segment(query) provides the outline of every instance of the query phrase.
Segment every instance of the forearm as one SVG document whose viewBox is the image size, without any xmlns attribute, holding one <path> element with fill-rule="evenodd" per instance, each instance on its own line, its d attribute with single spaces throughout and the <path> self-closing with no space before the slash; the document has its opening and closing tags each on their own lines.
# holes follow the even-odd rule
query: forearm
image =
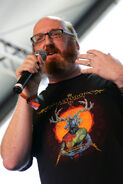
<svg viewBox="0 0 123 184">
<path fill-rule="evenodd" d="M 120 88 L 122 88 L 123 86 L 123 66 L 122 64 L 119 68 L 119 72 L 117 72 L 117 76 L 115 80 L 114 81 L 115 84 Z"/>
<path fill-rule="evenodd" d="M 26 102 L 22 97 L 19 97 L 18 103 L 16 109 L 16 110 L 10 123 L 3 138 L 1 146 L 1 155 L 3 159 L 3 163 L 6 168 L 9 169 L 17 169 L 23 165 L 24 165 L 28 158 L 30 154 L 32 142 L 32 120 L 33 110 Z"/>
</svg>

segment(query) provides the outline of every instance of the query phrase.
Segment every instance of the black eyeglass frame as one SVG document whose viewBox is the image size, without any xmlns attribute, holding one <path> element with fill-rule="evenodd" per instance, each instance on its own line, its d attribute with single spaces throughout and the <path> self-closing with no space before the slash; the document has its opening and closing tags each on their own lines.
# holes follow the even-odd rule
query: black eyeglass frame
<svg viewBox="0 0 123 184">
<path fill-rule="evenodd" d="M 38 35 L 45 35 L 45 36 L 48 35 L 50 37 L 50 34 L 51 32 L 60 30 L 62 32 L 63 35 L 64 33 L 69 35 L 73 37 L 75 37 L 75 35 L 72 32 L 69 32 L 70 31 L 64 30 L 64 29 L 55 29 L 48 32 L 47 33 L 38 33 L 38 34 L 32 36 L 30 39 L 34 46 L 36 43 L 39 43 L 34 41 L 34 39 L 33 39 L 35 36 L 38 36 Z M 44 41 L 45 39 L 41 41 Z M 40 41 L 39 42 L 40 42 Z"/>
</svg>

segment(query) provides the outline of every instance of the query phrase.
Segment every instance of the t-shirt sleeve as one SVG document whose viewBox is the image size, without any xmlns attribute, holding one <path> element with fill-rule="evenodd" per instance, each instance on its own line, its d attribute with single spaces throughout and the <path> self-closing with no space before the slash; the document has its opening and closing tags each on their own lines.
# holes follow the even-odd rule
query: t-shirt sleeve
<svg viewBox="0 0 123 184">
<path fill-rule="evenodd" d="M 115 135 L 119 143 L 123 146 L 123 135 L 122 137 L 123 131 L 123 97 L 122 92 L 113 82 L 108 88 L 109 97 L 112 98 L 113 102 L 114 100 L 115 105 L 115 109 L 116 111 L 114 112 L 116 117 L 116 121 L 112 121 L 114 122 L 112 126 L 115 126 L 113 127 L 114 129 Z M 111 106 L 110 108 L 112 108 Z"/>
</svg>

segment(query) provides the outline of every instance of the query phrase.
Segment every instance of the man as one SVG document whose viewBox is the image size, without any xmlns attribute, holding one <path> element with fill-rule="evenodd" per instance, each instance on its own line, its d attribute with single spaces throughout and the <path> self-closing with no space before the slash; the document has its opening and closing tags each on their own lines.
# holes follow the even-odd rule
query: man
<svg viewBox="0 0 123 184">
<path fill-rule="evenodd" d="M 122 94 L 123 80 L 123 66 L 118 62 L 109 54 L 108 55 L 96 50 L 91 50 L 84 54 L 79 54 L 79 46 L 75 32 L 70 24 L 54 17 L 44 17 L 34 26 L 34 35 L 31 39 L 33 43 L 33 51 L 41 50 L 45 50 L 47 54 L 47 58 L 45 63 L 40 56 L 29 55 L 16 72 L 17 78 L 21 77 L 23 71 L 28 71 L 35 74 L 33 78 L 24 89 L 18 100 L 17 106 L 15 112 L 6 132 L 1 145 L 1 154 L 3 159 L 3 163 L 6 168 L 12 170 L 18 170 L 22 171 L 31 166 L 32 159 L 33 155 L 37 158 L 40 176 L 42 184 L 60 184 L 77 183 L 90 184 L 98 183 L 103 184 L 110 183 L 121 184 L 121 174 L 123 167 L 123 160 L 122 158 L 123 150 L 122 146 L 123 142 L 122 134 L 123 122 Z M 44 73 L 49 77 L 49 86 L 36 98 L 38 87 Z M 82 64 L 91 66 L 91 68 L 81 71 L 78 64 Z M 92 76 L 90 73 L 94 73 Z"/>
</svg>

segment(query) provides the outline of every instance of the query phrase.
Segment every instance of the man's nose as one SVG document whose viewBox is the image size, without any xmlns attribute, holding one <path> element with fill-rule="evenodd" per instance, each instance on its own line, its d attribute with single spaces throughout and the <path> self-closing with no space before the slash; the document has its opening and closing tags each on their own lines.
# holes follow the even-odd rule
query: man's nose
<svg viewBox="0 0 123 184">
<path fill-rule="evenodd" d="M 48 35 L 46 35 L 45 38 L 45 44 L 48 45 L 53 43 L 53 42 L 52 38 Z"/>
</svg>

